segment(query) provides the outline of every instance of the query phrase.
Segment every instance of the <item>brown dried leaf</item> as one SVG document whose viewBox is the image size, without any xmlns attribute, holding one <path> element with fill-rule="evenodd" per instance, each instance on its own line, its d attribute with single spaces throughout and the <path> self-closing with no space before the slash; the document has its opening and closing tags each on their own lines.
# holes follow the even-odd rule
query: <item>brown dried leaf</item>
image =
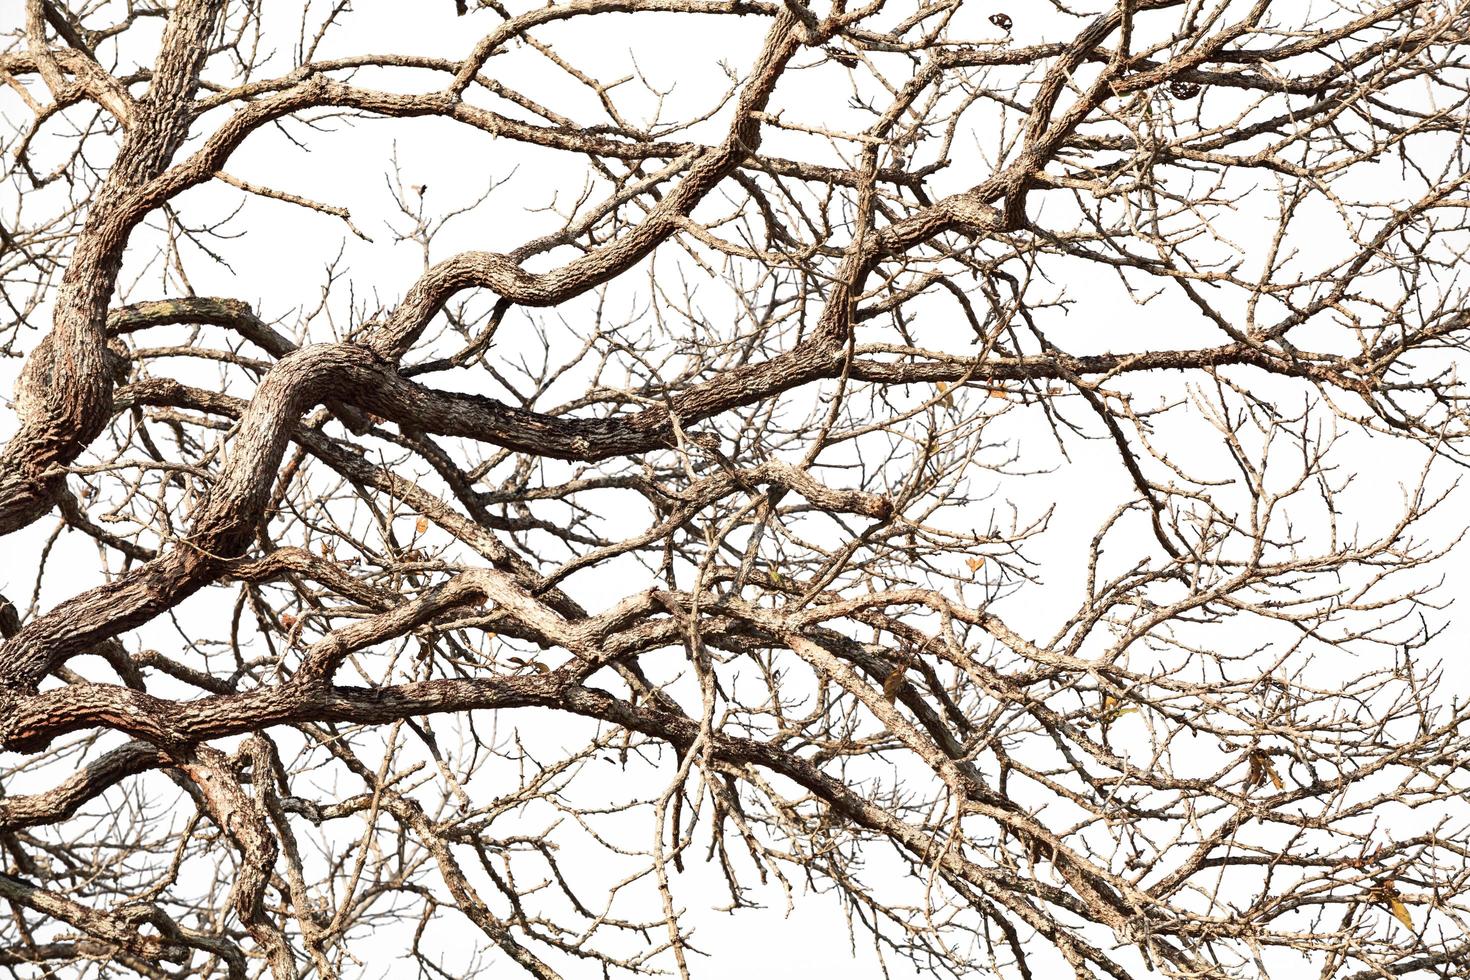
<svg viewBox="0 0 1470 980">
<path fill-rule="evenodd" d="M 1102 701 L 1101 713 L 1104 724 L 1108 724 L 1130 713 L 1137 713 L 1139 709 L 1135 706 L 1123 705 L 1115 696 L 1105 692 Z"/>
<path fill-rule="evenodd" d="M 1249 757 L 1249 765 L 1245 787 L 1248 791 L 1263 783 L 1268 779 L 1278 791 L 1284 789 L 1284 782 L 1269 755 L 1259 750 L 1253 750 Z"/>
<path fill-rule="evenodd" d="M 548 674 L 551 672 L 549 667 L 544 663 L 515 656 L 506 658 L 508 662 L 520 669 L 530 668 L 542 674 Z"/>
<path fill-rule="evenodd" d="M 1385 881 L 1377 890 L 1379 899 L 1388 909 L 1393 916 L 1407 928 L 1412 931 L 1414 927 L 1413 921 L 1404 902 L 1392 881 Z"/>
<path fill-rule="evenodd" d="M 1247 773 L 1245 781 L 1245 790 L 1249 791 L 1262 782 L 1264 778 L 1264 774 L 1259 755 L 1253 752 L 1249 756 Z"/>
<path fill-rule="evenodd" d="M 899 665 L 885 677 L 883 684 L 883 692 L 886 699 L 891 703 L 895 702 L 898 695 L 903 686 L 906 669 L 904 665 Z"/>
</svg>

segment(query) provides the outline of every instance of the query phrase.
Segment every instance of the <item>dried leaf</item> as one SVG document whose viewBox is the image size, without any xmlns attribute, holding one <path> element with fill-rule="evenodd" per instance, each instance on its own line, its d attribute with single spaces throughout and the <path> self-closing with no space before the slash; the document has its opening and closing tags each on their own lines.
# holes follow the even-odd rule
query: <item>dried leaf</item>
<svg viewBox="0 0 1470 980">
<path fill-rule="evenodd" d="M 972 574 L 977 573 L 985 562 L 985 556 L 978 556 L 966 559 L 966 565 Z"/>
<path fill-rule="evenodd" d="M 1137 713 L 1139 709 L 1135 706 L 1125 705 L 1112 695 L 1105 692 L 1102 701 L 1101 712 L 1103 724 L 1109 724 L 1130 713 Z"/>
<path fill-rule="evenodd" d="M 1269 755 L 1259 750 L 1253 750 L 1249 757 L 1249 764 L 1245 788 L 1249 790 L 1263 783 L 1268 779 L 1278 791 L 1284 789 L 1284 782 Z"/>
<path fill-rule="evenodd" d="M 886 699 L 891 703 L 895 702 L 904 682 L 906 667 L 900 664 L 885 677 L 883 684 L 883 692 Z"/>
<path fill-rule="evenodd" d="M 429 520 L 425 517 L 422 516 L 417 519 L 415 526 L 415 531 L 417 535 L 421 535 L 427 532 L 429 525 Z"/>
<path fill-rule="evenodd" d="M 1412 931 L 1414 927 L 1413 921 L 1405 904 L 1395 886 L 1391 881 L 1386 881 L 1377 889 L 1379 901 L 1383 903 L 1394 917 L 1406 927 Z"/>
<path fill-rule="evenodd" d="M 294 628 L 298 621 L 296 617 L 289 613 L 283 613 L 278 617 L 281 623 L 287 630 Z"/>
<path fill-rule="evenodd" d="M 520 657 L 513 656 L 506 658 L 508 662 L 521 669 L 530 668 L 542 674 L 550 674 L 550 668 L 546 665 L 537 661 L 525 659 Z"/>
</svg>

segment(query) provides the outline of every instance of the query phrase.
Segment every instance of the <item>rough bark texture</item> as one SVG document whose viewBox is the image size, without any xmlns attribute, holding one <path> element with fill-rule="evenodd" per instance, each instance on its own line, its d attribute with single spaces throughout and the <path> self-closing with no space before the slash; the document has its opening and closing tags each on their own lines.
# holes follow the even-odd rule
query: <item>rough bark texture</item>
<svg viewBox="0 0 1470 980">
<path fill-rule="evenodd" d="M 22 359 L 0 459 L 0 531 L 8 573 L 0 617 L 0 966 L 19 976 L 365 977 L 386 942 L 417 975 L 629 976 L 704 969 L 701 907 L 779 903 L 808 884 L 838 897 L 878 968 L 927 976 L 1432 977 L 1468 972 L 1470 711 L 1444 681 L 1436 562 L 1464 528 L 1448 474 L 1465 459 L 1466 233 L 1470 15 L 1464 3 L 1129 0 L 1092 6 L 591 0 L 522 8 L 315 10 L 284 28 L 256 3 L 186 0 L 156 8 L 30 0 L 1 52 L 7 181 L 0 225 L 1 353 Z M 290 165 L 263 182 L 230 174 L 244 143 L 276 134 L 329 153 L 338 123 L 475 139 L 462 179 L 556 158 L 585 166 L 585 188 L 451 207 L 463 188 L 413 186 L 385 140 L 386 191 L 409 228 L 367 235 L 347 208 L 297 194 Z M 291 223 L 339 222 L 364 248 L 421 247 L 373 309 L 330 255 L 322 297 L 196 294 L 250 279 L 262 250 L 296 248 Z M 686 119 L 669 120 L 656 79 L 686 31 L 711 30 L 739 56 Z M 445 49 L 351 53 L 357 17 L 444 18 Z M 560 226 L 505 250 L 443 251 L 445 216 L 473 215 L 486 233 L 547 224 Z M 191 217 L 218 200 L 269 202 L 271 221 Z M 810 936 L 843 962 L 847 936 Z M 1079 533 L 1069 507 L 1104 515 Z"/>
</svg>

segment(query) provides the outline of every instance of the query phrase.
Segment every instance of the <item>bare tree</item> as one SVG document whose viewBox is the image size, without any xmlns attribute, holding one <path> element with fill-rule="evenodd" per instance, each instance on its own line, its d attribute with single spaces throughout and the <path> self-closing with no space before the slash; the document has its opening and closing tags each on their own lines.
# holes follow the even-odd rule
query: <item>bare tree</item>
<svg viewBox="0 0 1470 980">
<path fill-rule="evenodd" d="M 1470 243 L 1470 13 L 1464 0 L 1076 0 L 1010 5 L 944 0 L 805 6 L 802 0 L 585 0 L 547 5 L 311 4 L 26 0 L 7 9 L 1 347 L 19 369 L 1 457 L 0 964 L 14 976 L 295 977 L 702 974 L 711 908 L 837 901 L 851 931 L 810 937 L 840 964 L 854 943 L 884 973 L 1008 977 L 1451 977 L 1470 971 L 1470 711 L 1447 672 L 1442 562 L 1458 534 L 1453 483 L 1470 435 L 1458 373 L 1470 330 L 1461 266 Z M 284 251 L 318 286 L 261 278 Z M 409 144 L 451 156 L 429 180 Z"/>
</svg>

